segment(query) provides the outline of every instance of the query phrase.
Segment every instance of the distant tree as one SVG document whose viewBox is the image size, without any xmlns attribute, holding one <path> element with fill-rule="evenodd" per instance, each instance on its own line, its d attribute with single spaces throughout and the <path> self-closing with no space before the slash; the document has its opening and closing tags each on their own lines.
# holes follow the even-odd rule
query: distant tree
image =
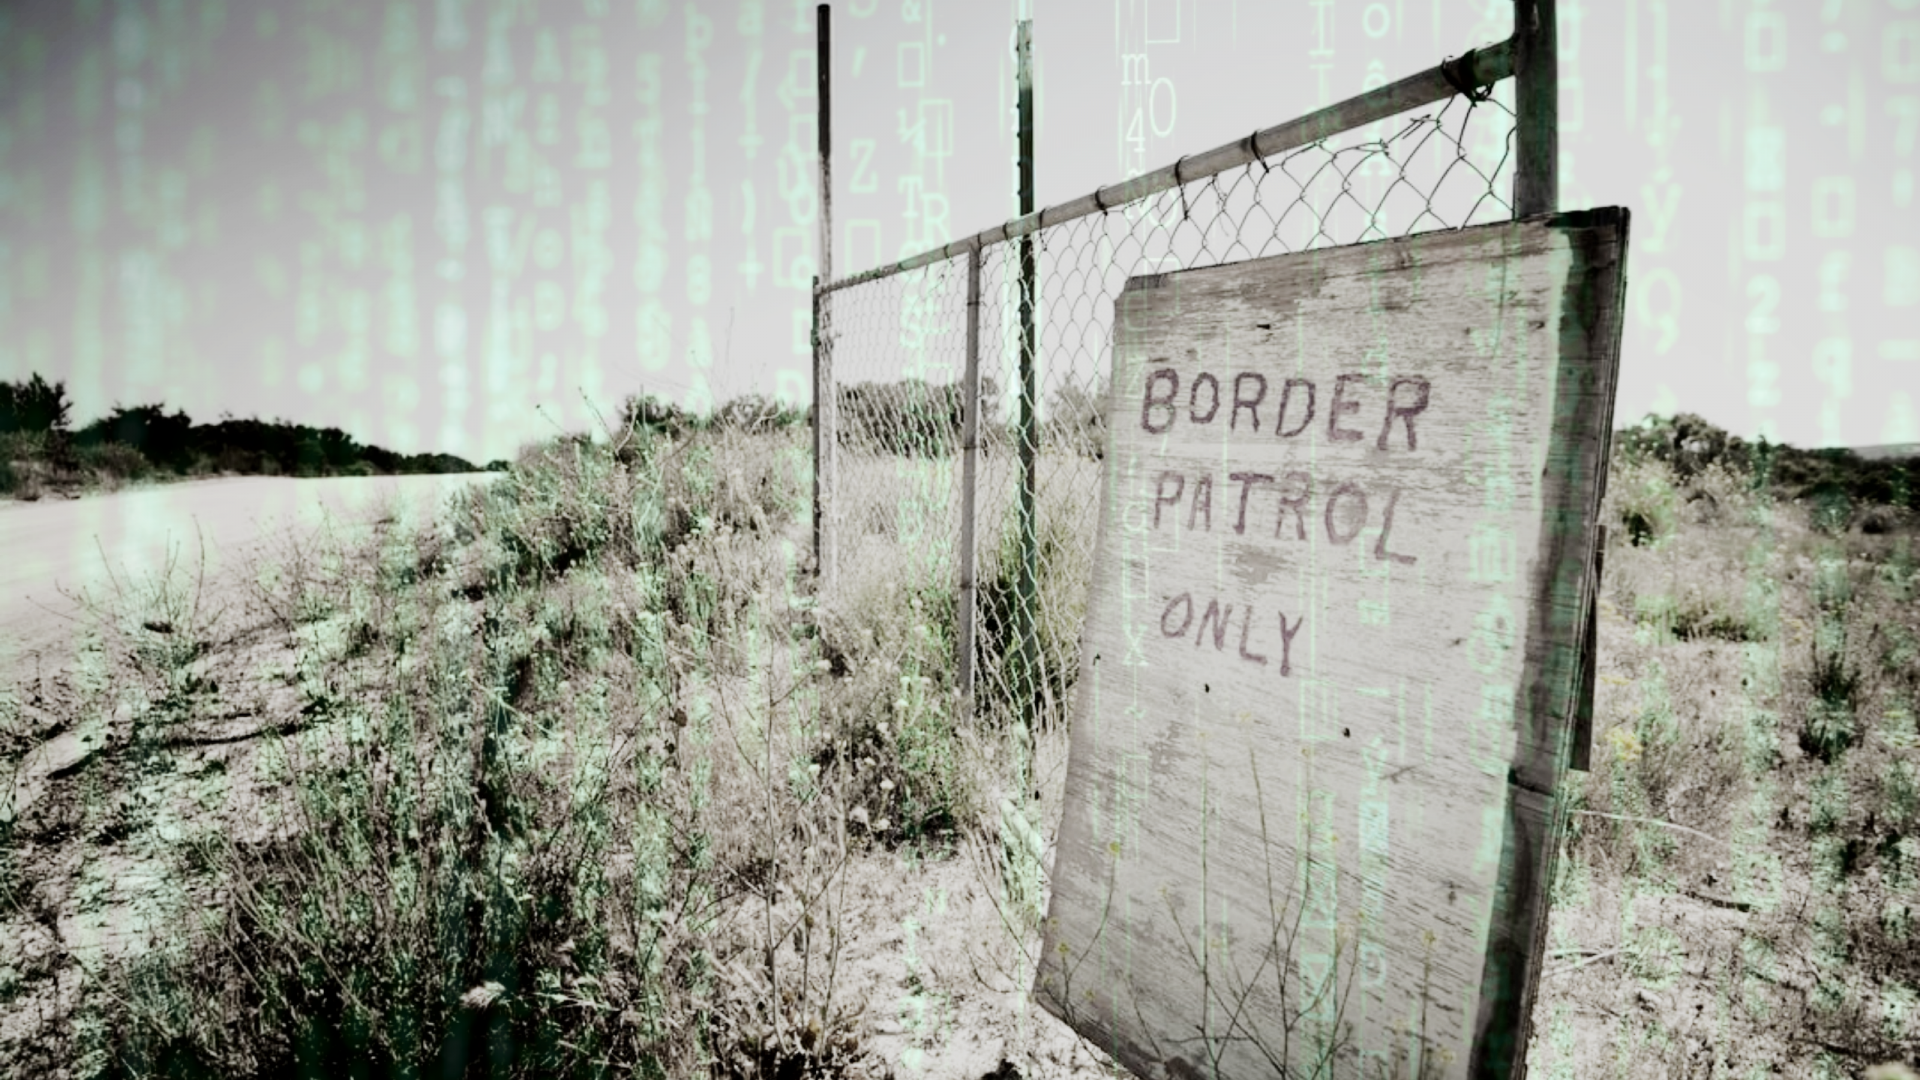
<svg viewBox="0 0 1920 1080">
<path fill-rule="evenodd" d="M 71 406 L 63 382 L 47 383 L 39 373 L 34 373 L 29 380 L 18 383 L 0 383 L 0 432 L 44 433 L 67 430 Z"/>
<path fill-rule="evenodd" d="M 1001 426 L 1001 419 L 1004 402 L 1004 396 L 998 381 L 991 376 L 982 374 L 980 378 L 980 427 L 984 438 L 985 433 Z"/>
<path fill-rule="evenodd" d="M 352 437 L 338 427 L 327 427 L 316 434 L 323 468 L 332 473 L 345 473 L 360 460 L 360 447 Z"/>
<path fill-rule="evenodd" d="M 717 426 L 754 433 L 769 431 L 798 423 L 804 417 L 800 411 L 782 406 L 779 402 L 758 393 L 750 393 L 734 399 L 716 411 L 712 422 Z"/>
<path fill-rule="evenodd" d="M 1103 385 L 1090 390 L 1075 383 L 1067 383 L 1056 391 L 1046 419 L 1047 442 L 1061 451 L 1095 459 L 1103 458 L 1106 441 L 1105 418 L 1107 387 Z"/>
<path fill-rule="evenodd" d="M 624 430 L 664 430 L 674 434 L 679 434 L 695 426 L 696 418 L 677 405 L 650 394 L 628 396 L 622 403 L 619 420 Z"/>
<path fill-rule="evenodd" d="M 88 423 L 75 437 L 81 445 L 121 444 L 139 450 L 148 460 L 160 467 L 177 469 L 184 468 L 197 450 L 192 421 L 188 415 L 177 409 L 169 415 L 160 403 L 130 407 L 115 405 L 107 416 Z"/>
<path fill-rule="evenodd" d="M 378 474 L 387 475 L 395 472 L 400 456 L 394 452 L 378 446 L 366 446 L 361 449 L 362 459 L 372 465 Z"/>
<path fill-rule="evenodd" d="M 930 384 L 914 378 L 890 383 L 863 382 L 838 387 L 837 441 L 843 446 L 869 453 L 909 456 L 944 456 L 960 450 L 964 431 L 964 400 L 958 384 Z"/>
<path fill-rule="evenodd" d="M 1803 449 L 1769 441 L 1764 435 L 1749 443 L 1694 414 L 1680 413 L 1670 417 L 1650 416 L 1613 434 L 1612 457 L 1623 465 L 1656 460 L 1669 466 L 1680 483 L 1692 485 L 1709 466 L 1718 465 L 1746 477 L 1749 484 L 1775 492 L 1777 496 L 1805 501 L 1831 525 L 1852 513 L 1841 508 L 1907 505 L 1920 479 L 1920 458 L 1867 459 L 1847 447 Z"/>
</svg>

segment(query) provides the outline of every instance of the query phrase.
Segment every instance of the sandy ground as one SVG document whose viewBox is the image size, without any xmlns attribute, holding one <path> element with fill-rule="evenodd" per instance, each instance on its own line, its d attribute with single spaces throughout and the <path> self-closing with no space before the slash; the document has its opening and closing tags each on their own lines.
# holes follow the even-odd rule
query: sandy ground
<svg viewBox="0 0 1920 1080">
<path fill-rule="evenodd" d="M 494 472 L 421 476 L 307 479 L 247 477 L 201 480 L 70 499 L 52 498 L 31 502 L 0 500 L 0 655 L 0 672 L 38 658 L 52 667 L 83 610 L 77 597 L 110 595 L 118 588 L 139 588 L 166 566 L 170 551 L 180 573 L 197 571 L 203 539 L 209 581 L 234 567 L 243 554 L 293 527 L 315 529 L 331 516 L 337 522 L 378 508 L 393 499 L 404 514 L 430 513 L 455 489 L 496 479 Z"/>
</svg>

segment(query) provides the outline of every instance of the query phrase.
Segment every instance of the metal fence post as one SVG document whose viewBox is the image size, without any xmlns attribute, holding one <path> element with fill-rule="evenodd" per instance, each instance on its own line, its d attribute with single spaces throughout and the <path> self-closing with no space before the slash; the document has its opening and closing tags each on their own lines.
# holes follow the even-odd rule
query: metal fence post
<svg viewBox="0 0 1920 1080">
<path fill-rule="evenodd" d="M 1516 219 L 1558 210 L 1557 161 L 1557 42 L 1554 0 L 1514 0 L 1514 57 L 1516 140 L 1513 213 Z"/>
<path fill-rule="evenodd" d="M 982 249 L 977 244 L 968 251 L 966 356 L 962 390 L 964 411 L 962 488 L 961 492 L 957 658 L 959 678 L 958 687 L 965 702 L 973 701 L 975 677 L 974 662 L 977 610 L 976 535 L 976 495 L 980 421 L 979 324 L 981 301 L 981 281 Z"/>
<path fill-rule="evenodd" d="M 820 219 L 818 273 L 813 279 L 814 492 L 814 543 L 817 590 L 822 597 L 832 594 L 835 577 L 834 481 L 837 438 L 837 394 L 833 380 L 829 297 L 820 290 L 823 282 L 831 281 L 830 118 L 830 69 L 829 4 L 817 5 L 817 36 L 816 49 Z"/>
<path fill-rule="evenodd" d="M 823 599 L 831 592 L 833 577 L 833 532 L 831 514 L 834 492 L 835 406 L 830 354 L 827 348 L 822 314 L 828 297 L 820 291 L 819 276 L 813 277 L 812 319 L 813 453 L 814 475 L 813 521 L 814 571 L 818 595 Z"/>
<path fill-rule="evenodd" d="M 1021 467 L 1017 522 L 1019 553 L 1012 624 L 1018 658 L 1013 688 L 1019 719 L 1031 739 L 1037 716 L 1037 565 L 1036 476 L 1038 434 L 1036 420 L 1036 339 L 1035 335 L 1036 271 L 1032 233 L 1019 237 L 1020 287 L 1019 419 L 1018 433 Z M 1017 35 L 1017 73 L 1019 212 L 1023 218 L 1035 210 L 1031 46 L 1031 20 L 1019 20 Z"/>
</svg>

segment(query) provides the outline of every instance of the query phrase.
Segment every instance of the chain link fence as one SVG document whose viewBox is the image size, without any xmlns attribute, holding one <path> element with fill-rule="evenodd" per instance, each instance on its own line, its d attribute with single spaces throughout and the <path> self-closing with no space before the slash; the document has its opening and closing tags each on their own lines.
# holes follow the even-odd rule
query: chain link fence
<svg viewBox="0 0 1920 1080">
<path fill-rule="evenodd" d="M 1078 636 L 1088 597 L 1102 481 L 1115 300 L 1130 277 L 1509 220 L 1515 117 L 1505 46 L 1465 57 L 1351 102 L 1242 141 L 1250 151 L 1226 168 L 1204 169 L 1231 148 L 1180 160 L 1170 187 L 1120 200 L 1095 192 L 1096 210 L 1053 223 L 1051 209 L 1023 236 L 1015 223 L 925 256 L 824 286 L 831 309 L 829 341 L 838 423 L 833 504 L 820 508 L 834 531 L 840 574 L 901 573 L 951 586 L 955 598 L 947 631 L 977 719 L 1041 727 L 1063 723 L 1078 664 Z M 978 370 L 978 427 L 970 455 L 967 419 L 970 340 Z M 1032 346 L 1022 327 L 1023 257 L 1032 260 Z"/>
</svg>

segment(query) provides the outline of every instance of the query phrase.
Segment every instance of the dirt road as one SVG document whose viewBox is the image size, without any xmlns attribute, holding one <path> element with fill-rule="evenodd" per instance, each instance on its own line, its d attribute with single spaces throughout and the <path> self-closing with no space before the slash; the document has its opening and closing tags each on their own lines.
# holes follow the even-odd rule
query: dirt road
<svg viewBox="0 0 1920 1080">
<path fill-rule="evenodd" d="M 71 598 L 84 592 L 96 597 L 111 594 L 116 586 L 139 588 L 165 567 L 170 550 L 181 573 L 196 571 L 204 537 L 208 580 L 233 567 L 244 552 L 292 528 L 314 530 L 330 517 L 337 522 L 356 520 L 390 500 L 410 520 L 435 512 L 455 489 L 496 479 L 501 474 L 471 473 L 428 476 L 307 479 L 252 477 L 196 481 L 80 498 L 0 503 L 0 672 L 38 651 L 54 650 L 65 640 L 82 608 Z M 45 660 L 59 663 L 53 651 Z"/>
</svg>

